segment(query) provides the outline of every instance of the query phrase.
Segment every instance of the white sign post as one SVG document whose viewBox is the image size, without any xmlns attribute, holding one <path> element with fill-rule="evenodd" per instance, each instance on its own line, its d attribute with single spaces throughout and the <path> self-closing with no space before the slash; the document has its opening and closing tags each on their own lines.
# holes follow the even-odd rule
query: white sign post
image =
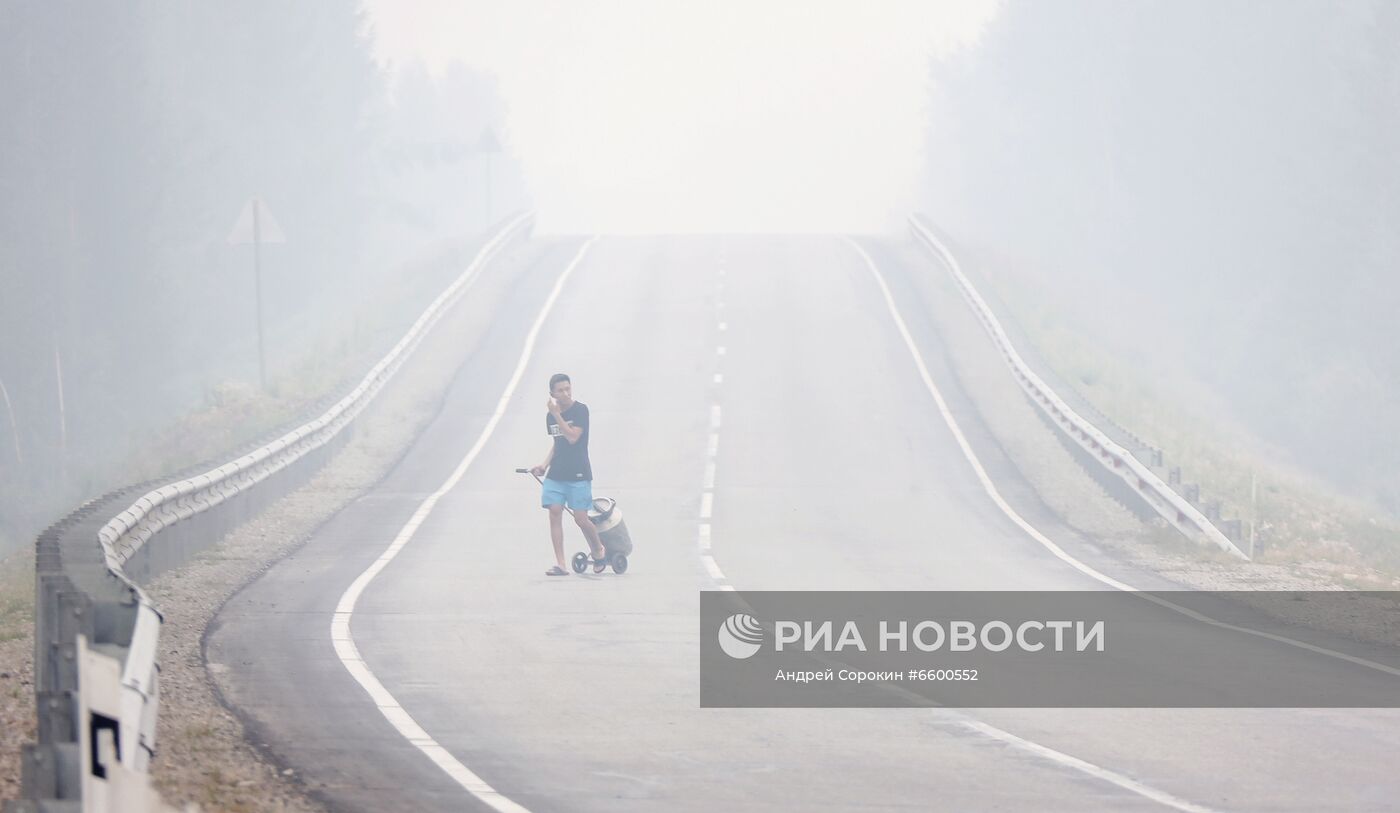
<svg viewBox="0 0 1400 813">
<path fill-rule="evenodd" d="M 260 386 L 264 392 L 267 388 L 264 341 L 263 313 L 260 264 L 260 248 L 262 243 L 286 243 L 285 236 L 270 211 L 260 197 L 254 196 L 247 201 L 228 238 L 229 244 L 240 244 L 249 243 L 253 244 L 259 368 Z"/>
</svg>

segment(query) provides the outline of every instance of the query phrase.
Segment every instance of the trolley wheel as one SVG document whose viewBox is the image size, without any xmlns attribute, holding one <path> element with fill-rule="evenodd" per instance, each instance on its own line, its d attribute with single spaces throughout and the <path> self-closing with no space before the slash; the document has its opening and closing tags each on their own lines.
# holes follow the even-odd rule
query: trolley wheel
<svg viewBox="0 0 1400 813">
<path fill-rule="evenodd" d="M 577 574 L 582 574 L 588 568 L 588 558 L 587 554 L 581 552 L 575 554 L 571 561 L 573 571 Z"/>
<path fill-rule="evenodd" d="M 628 567 L 628 557 L 624 554 L 618 553 L 613 555 L 612 560 L 612 566 L 616 574 L 621 574 L 625 573 Z"/>
</svg>

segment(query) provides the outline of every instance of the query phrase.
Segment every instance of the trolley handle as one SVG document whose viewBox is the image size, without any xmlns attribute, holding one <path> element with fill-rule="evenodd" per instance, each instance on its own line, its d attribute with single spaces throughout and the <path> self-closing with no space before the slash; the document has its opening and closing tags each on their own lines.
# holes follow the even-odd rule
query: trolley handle
<svg viewBox="0 0 1400 813">
<path fill-rule="evenodd" d="M 542 483 L 541 478 L 536 475 L 534 475 L 532 470 L 528 468 L 516 468 L 515 471 L 516 473 L 525 474 L 531 474 L 538 482 Z"/>
</svg>

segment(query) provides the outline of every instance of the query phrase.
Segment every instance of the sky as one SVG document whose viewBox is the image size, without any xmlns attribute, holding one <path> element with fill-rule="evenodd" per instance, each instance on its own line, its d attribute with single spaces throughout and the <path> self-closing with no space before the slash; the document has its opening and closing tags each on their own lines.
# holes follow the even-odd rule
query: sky
<svg viewBox="0 0 1400 813">
<path fill-rule="evenodd" d="M 418 0 L 366 0 L 377 57 L 391 68 L 417 59 L 437 73 L 454 60 L 495 77 L 508 110 L 503 146 L 520 161 L 537 213 L 537 231 L 559 233 L 877 233 L 899 229 L 912 204 L 921 171 L 930 59 L 971 45 L 996 11 L 996 0 L 857 3 L 741 2 L 541 2 L 528 4 Z"/>
</svg>

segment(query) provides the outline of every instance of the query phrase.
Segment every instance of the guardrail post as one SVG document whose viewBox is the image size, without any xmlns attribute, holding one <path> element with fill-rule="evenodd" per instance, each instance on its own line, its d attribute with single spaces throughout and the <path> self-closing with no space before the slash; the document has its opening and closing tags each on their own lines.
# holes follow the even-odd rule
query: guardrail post
<svg viewBox="0 0 1400 813">
<path fill-rule="evenodd" d="M 1184 485 L 1182 489 L 1182 493 L 1185 499 L 1193 505 L 1199 505 L 1200 493 L 1199 485 L 1193 483 Z"/>
<path fill-rule="evenodd" d="M 25 793 L 35 799 L 44 799 L 58 797 L 58 774 L 57 761 L 51 746 L 35 744 L 25 744 L 22 748 L 22 785 Z"/>
<path fill-rule="evenodd" d="M 52 746 L 71 738 L 76 728 L 72 707 L 72 698 L 70 693 L 61 691 L 36 691 L 36 700 L 38 716 L 37 738 L 41 746 Z"/>
<path fill-rule="evenodd" d="M 36 642 L 36 648 L 43 648 L 42 683 L 36 680 L 36 694 L 38 717 L 38 738 L 40 746 L 57 747 L 77 740 L 77 722 L 74 718 L 74 700 L 78 687 L 78 667 L 76 661 L 76 641 L 78 633 L 91 637 L 92 631 L 91 598 L 76 589 L 63 577 L 48 577 L 44 581 L 50 610 L 43 643 Z"/>
<path fill-rule="evenodd" d="M 154 573 L 188 559 L 192 552 L 265 508 L 274 498 L 301 484 L 349 439 L 351 423 L 415 349 L 430 329 L 461 297 L 477 273 L 532 217 L 526 213 L 504 224 L 479 250 L 469 266 L 430 304 L 414 327 L 350 394 L 336 401 L 327 397 L 324 415 L 222 466 L 161 487 L 158 481 L 137 484 L 89 501 L 41 533 L 36 542 L 34 668 L 38 742 L 23 749 L 23 799 L 0 804 L 3 813 L 77 813 L 85 808 L 82 737 L 87 731 L 86 704 L 99 694 L 110 711 L 120 710 L 122 729 L 136 732 L 130 747 L 137 757 L 121 764 L 121 769 L 139 775 L 144 786 L 149 756 L 154 750 L 160 689 L 156 663 L 159 616 L 138 585 Z M 103 646 L 98 657 L 87 658 L 77 645 L 80 636 L 92 647 Z M 112 795 L 91 803 L 115 810 Z M 132 810 L 155 809 L 122 796 Z M 281 489 L 257 485 L 276 476 Z M 163 532 L 162 544 L 148 544 Z"/>
<path fill-rule="evenodd" d="M 93 630 L 92 599 L 87 595 L 75 589 L 58 594 L 58 628 L 59 640 L 55 649 L 57 653 L 56 690 L 74 692 L 78 689 L 77 647 L 76 640 L 80 634 L 92 640 Z"/>
<path fill-rule="evenodd" d="M 59 800 L 59 806 L 71 801 L 76 811 L 81 807 L 81 756 L 77 742 L 55 745 L 26 745 L 22 747 L 22 780 L 24 791 L 34 806 L 30 808 L 19 807 L 18 810 L 47 811 L 57 809 L 53 800 Z M 5 811 L 9 813 L 16 809 L 7 804 Z"/>
<path fill-rule="evenodd" d="M 57 779 L 57 795 L 59 799 L 77 801 L 81 806 L 82 792 L 82 761 L 79 742 L 59 744 L 53 748 L 55 771 Z"/>
<path fill-rule="evenodd" d="M 1182 476 L 1180 466 L 1176 466 L 1169 469 L 1168 474 L 1168 485 L 1178 486 L 1181 484 Z"/>
<path fill-rule="evenodd" d="M 947 247 L 919 222 L 918 216 L 910 216 L 910 225 L 917 241 L 929 250 L 951 275 L 963 298 L 981 323 L 1012 372 L 1019 386 L 1056 429 L 1067 433 L 1074 442 L 1104 465 L 1107 471 L 1135 487 L 1130 493 L 1143 497 L 1142 504 L 1156 512 L 1190 539 L 1213 543 L 1223 550 L 1244 559 L 1249 558 L 1198 510 L 1200 495 L 1198 485 L 1187 486 L 1185 496 L 1176 487 L 1181 477 L 1179 469 L 1172 470 L 1170 483 L 1164 483 L 1152 469 L 1152 465 L 1162 465 L 1165 457 L 1135 435 L 1105 419 L 1100 411 L 1088 405 L 1089 413 L 1110 426 L 1108 433 L 1063 401 L 1022 358 L 986 302 L 963 272 Z M 1153 460 L 1151 465 L 1139 460 L 1138 454 Z M 1143 496 L 1145 489 L 1154 492 L 1155 498 Z"/>
<path fill-rule="evenodd" d="M 55 622 L 58 615 L 57 601 L 59 592 L 66 587 L 71 588 L 66 577 L 52 573 L 46 573 L 41 569 L 36 574 L 35 645 L 35 691 L 51 690 L 52 686 L 52 676 L 55 666 L 53 662 L 53 648 L 57 646 L 59 639 Z"/>
</svg>

